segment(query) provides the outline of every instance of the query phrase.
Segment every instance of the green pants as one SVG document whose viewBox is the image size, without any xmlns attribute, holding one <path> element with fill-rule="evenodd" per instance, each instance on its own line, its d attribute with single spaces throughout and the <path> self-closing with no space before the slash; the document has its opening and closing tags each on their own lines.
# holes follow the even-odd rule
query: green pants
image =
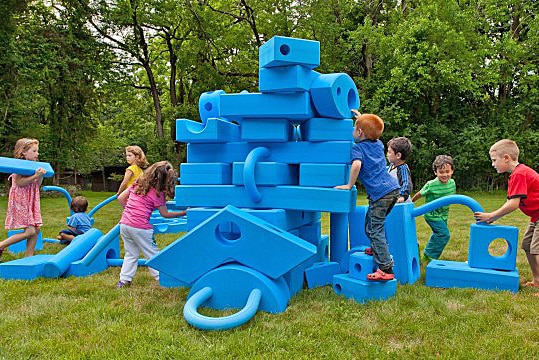
<svg viewBox="0 0 539 360">
<path fill-rule="evenodd" d="M 438 220 L 434 221 L 425 219 L 428 225 L 429 225 L 433 232 L 424 250 L 424 254 L 429 257 L 433 259 L 438 259 L 441 255 L 450 238 L 450 233 L 446 221 L 442 220 Z"/>
</svg>

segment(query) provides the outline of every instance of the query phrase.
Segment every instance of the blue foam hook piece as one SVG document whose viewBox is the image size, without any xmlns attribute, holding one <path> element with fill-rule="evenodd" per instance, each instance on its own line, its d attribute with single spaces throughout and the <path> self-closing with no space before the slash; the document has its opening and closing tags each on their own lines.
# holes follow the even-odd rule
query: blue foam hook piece
<svg viewBox="0 0 539 360">
<path fill-rule="evenodd" d="M 450 195 L 435 200 L 424 205 L 418 207 L 413 210 L 411 214 L 413 218 L 414 217 L 420 216 L 439 208 L 445 206 L 456 204 L 464 205 L 470 208 L 474 212 L 484 212 L 483 208 L 477 201 L 470 197 L 463 195 Z"/>
<path fill-rule="evenodd" d="M 61 187 L 55 186 L 44 186 L 43 189 L 43 191 L 56 191 L 62 193 L 65 197 L 67 201 L 68 205 L 68 207 L 70 210 L 71 215 L 74 213 L 72 209 L 71 211 L 71 206 L 72 198 L 68 191 L 65 189 Z"/>
<path fill-rule="evenodd" d="M 251 291 L 246 304 L 239 312 L 228 316 L 218 318 L 201 315 L 198 311 L 198 307 L 212 297 L 213 291 L 211 287 L 204 287 L 191 296 L 186 302 L 184 307 L 183 314 L 187 322 L 193 326 L 203 330 L 227 330 L 242 325 L 250 320 L 256 313 L 260 304 L 262 296 L 261 290 L 256 288 Z"/>
<path fill-rule="evenodd" d="M 265 147 L 259 147 L 254 149 L 247 155 L 243 171 L 244 183 L 246 191 L 249 196 L 254 202 L 259 203 L 262 199 L 261 195 L 257 188 L 255 180 L 255 171 L 256 163 L 260 160 L 269 156 L 271 151 Z"/>
<path fill-rule="evenodd" d="M 117 195 L 114 195 L 106 199 L 100 203 L 90 211 L 89 210 L 88 216 L 91 217 L 100 209 L 104 206 L 116 199 L 117 199 Z"/>
</svg>

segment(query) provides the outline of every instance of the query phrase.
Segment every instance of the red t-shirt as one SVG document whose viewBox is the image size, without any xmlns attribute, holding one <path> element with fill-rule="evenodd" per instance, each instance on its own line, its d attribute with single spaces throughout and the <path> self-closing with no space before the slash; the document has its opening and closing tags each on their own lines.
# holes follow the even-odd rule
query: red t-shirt
<svg viewBox="0 0 539 360">
<path fill-rule="evenodd" d="M 520 202 L 519 207 L 523 213 L 531 217 L 531 221 L 534 222 L 539 219 L 539 174 L 529 167 L 523 164 L 518 164 L 510 175 L 508 182 L 508 186 L 507 199 L 520 198 Z"/>
</svg>

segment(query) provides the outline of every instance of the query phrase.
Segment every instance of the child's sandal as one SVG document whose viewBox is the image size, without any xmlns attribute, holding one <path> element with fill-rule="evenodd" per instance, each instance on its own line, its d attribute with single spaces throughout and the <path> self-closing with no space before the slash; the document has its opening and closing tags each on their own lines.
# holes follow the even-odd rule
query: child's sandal
<svg viewBox="0 0 539 360">
<path fill-rule="evenodd" d="M 371 255 L 373 255 L 373 251 L 371 247 L 368 247 L 364 249 L 364 253 L 367 255 L 373 256 Z"/>
<path fill-rule="evenodd" d="M 389 281 L 394 279 L 394 274 L 389 274 L 379 269 L 375 272 L 367 275 L 367 279 L 371 281 Z"/>
</svg>

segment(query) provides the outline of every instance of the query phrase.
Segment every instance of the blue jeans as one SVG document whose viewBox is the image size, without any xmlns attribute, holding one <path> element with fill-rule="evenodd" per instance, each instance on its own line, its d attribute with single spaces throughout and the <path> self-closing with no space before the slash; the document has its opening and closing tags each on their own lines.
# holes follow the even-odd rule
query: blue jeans
<svg viewBox="0 0 539 360">
<path fill-rule="evenodd" d="M 424 254 L 429 257 L 433 259 L 438 259 L 441 255 L 445 247 L 450 239 L 450 233 L 446 221 L 442 220 L 437 220 L 433 221 L 424 219 L 431 228 L 433 232 L 424 250 Z"/>
<path fill-rule="evenodd" d="M 389 248 L 385 234 L 385 230 L 384 226 L 386 217 L 389 214 L 396 202 L 399 194 L 398 189 L 387 194 L 381 198 L 375 201 L 369 200 L 369 205 L 365 220 L 365 232 L 370 241 L 371 246 L 373 253 L 374 261 L 383 272 L 393 267 L 393 260 L 390 255 Z"/>
</svg>

